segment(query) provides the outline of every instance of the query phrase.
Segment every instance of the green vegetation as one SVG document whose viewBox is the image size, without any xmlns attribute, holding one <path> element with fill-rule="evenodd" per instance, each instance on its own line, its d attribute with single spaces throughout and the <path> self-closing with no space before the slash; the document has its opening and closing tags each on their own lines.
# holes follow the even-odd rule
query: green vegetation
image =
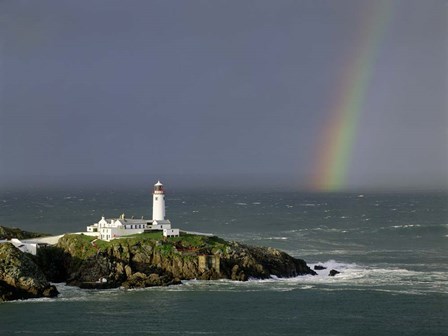
<svg viewBox="0 0 448 336">
<path fill-rule="evenodd" d="M 180 253 L 184 255 L 211 254 L 225 254 L 229 247 L 229 243 L 222 239 L 215 236 L 212 237 L 182 233 L 179 237 L 163 237 L 162 232 L 158 231 L 131 235 L 112 240 L 108 242 L 96 238 L 91 236 L 80 234 L 73 234 L 65 235 L 61 240 L 59 244 L 67 247 L 72 255 L 80 259 L 84 259 L 94 255 L 100 251 L 104 251 L 115 246 L 125 244 L 131 246 L 135 246 L 143 244 L 150 245 L 164 256 L 168 256 L 174 253 Z"/>
<path fill-rule="evenodd" d="M 182 242 L 183 245 L 186 246 L 200 247 L 206 245 L 214 244 L 219 241 L 224 242 L 226 241 L 214 236 L 212 237 L 200 235 L 196 235 L 184 233 L 181 233 L 179 237 L 172 237 L 168 238 L 170 241 L 175 242 Z"/>
<path fill-rule="evenodd" d="M 170 243 L 174 245 L 178 251 L 183 252 L 194 252 L 206 254 L 213 254 L 217 253 L 224 254 L 227 250 L 229 243 L 222 239 L 215 236 L 210 237 L 208 236 L 195 235 L 183 233 L 178 237 L 170 237 L 166 239 L 166 243 Z"/>
<path fill-rule="evenodd" d="M 38 237 L 42 237 L 49 236 L 49 234 L 32 232 L 24 231 L 18 228 L 10 228 L 2 226 L 0 226 L 0 239 L 9 239 L 13 238 L 22 239 L 29 239 Z"/>
<path fill-rule="evenodd" d="M 121 238 L 113 240 L 109 242 L 99 240 L 95 241 L 108 244 L 114 244 L 114 242 L 121 242 L 125 239 L 131 245 L 138 242 L 161 242 L 162 245 L 170 245 L 183 248 L 200 248 L 207 247 L 220 248 L 228 246 L 228 243 L 224 240 L 218 237 L 214 236 L 210 237 L 206 236 L 181 233 L 179 237 L 163 237 L 162 231 L 156 231 L 152 232 L 147 232 L 139 234 L 135 234 L 121 237 Z"/>
<path fill-rule="evenodd" d="M 135 234 L 124 236 L 120 239 L 127 238 L 125 239 L 133 238 L 137 238 L 140 240 L 159 240 L 163 239 L 163 236 L 162 231 L 155 231 L 153 232 L 148 232 L 137 234 Z"/>
<path fill-rule="evenodd" d="M 69 234 L 62 237 L 58 243 L 58 246 L 62 244 L 67 246 L 73 256 L 82 259 L 89 257 L 97 253 L 97 249 L 92 242 L 96 238 L 81 234 Z M 108 242 L 103 242 L 106 243 Z"/>
<path fill-rule="evenodd" d="M 158 246 L 157 245 L 156 249 L 159 250 L 162 256 L 168 256 L 174 252 L 173 245 L 169 244 L 162 244 Z"/>
</svg>

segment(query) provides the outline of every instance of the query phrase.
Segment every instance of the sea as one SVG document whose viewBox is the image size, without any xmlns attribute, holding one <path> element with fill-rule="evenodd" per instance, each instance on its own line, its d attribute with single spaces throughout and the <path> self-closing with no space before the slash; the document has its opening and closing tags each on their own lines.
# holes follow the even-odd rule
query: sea
<svg viewBox="0 0 448 336">
<path fill-rule="evenodd" d="M 188 280 L 177 286 L 140 289 L 84 290 L 58 283 L 59 297 L 0 303 L 0 334 L 5 335 L 246 335 L 448 335 L 448 193 L 318 193 L 210 190 L 171 190 L 166 194 L 167 216 L 177 228 L 208 233 L 246 244 L 275 247 L 304 260 L 311 266 L 322 265 L 327 268 L 316 275 L 291 278 L 252 279 L 246 282 Z M 151 191 L 145 188 L 130 190 L 45 190 L 0 191 L 0 225 L 56 234 L 81 231 L 104 216 L 117 217 L 124 212 L 127 217 L 151 217 L 152 201 Z M 332 268 L 341 273 L 333 277 L 327 276 Z"/>
</svg>

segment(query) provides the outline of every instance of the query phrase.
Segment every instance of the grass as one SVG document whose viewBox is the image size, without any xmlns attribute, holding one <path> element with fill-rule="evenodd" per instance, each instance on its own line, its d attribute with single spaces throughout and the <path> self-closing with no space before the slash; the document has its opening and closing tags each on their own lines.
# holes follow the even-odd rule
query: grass
<svg viewBox="0 0 448 336">
<path fill-rule="evenodd" d="M 162 231 L 157 231 L 153 232 L 147 232 L 139 234 L 134 234 L 127 236 L 123 236 L 122 239 L 129 239 L 141 241 L 149 240 L 156 241 L 163 241 L 163 245 L 170 245 L 181 246 L 185 248 L 199 248 L 208 246 L 211 247 L 217 247 L 228 246 L 227 242 L 224 240 L 215 236 L 211 237 L 207 236 L 198 235 L 183 233 L 181 232 L 179 237 L 163 237 Z M 118 240 L 112 240 L 113 242 Z"/>
<path fill-rule="evenodd" d="M 49 234 L 43 233 L 30 232 L 22 230 L 18 228 L 12 228 L 1 226 L 0 227 L 0 239 L 9 239 L 13 238 L 22 239 L 29 239 L 39 237 L 51 236 Z"/>
<path fill-rule="evenodd" d="M 96 254 L 97 250 L 92 244 L 92 241 L 96 238 L 81 234 L 68 234 L 61 238 L 61 241 L 57 244 L 64 244 L 66 240 L 69 247 L 72 252 L 74 257 L 77 257 L 83 259 L 90 256 Z"/>
<path fill-rule="evenodd" d="M 222 254 L 226 253 L 227 249 L 229 245 L 226 241 L 218 237 L 214 236 L 210 237 L 208 236 L 196 235 L 181 233 L 180 237 L 171 237 L 167 239 L 167 242 L 175 245 L 179 249 L 187 249 L 199 251 L 202 253 L 211 254 L 219 253 Z"/>
<path fill-rule="evenodd" d="M 159 240 L 163 239 L 163 235 L 162 231 L 155 231 L 153 232 L 146 232 L 138 234 L 139 233 L 125 236 L 121 237 L 123 238 L 137 238 L 142 239 Z"/>
<path fill-rule="evenodd" d="M 143 242 L 152 245 L 164 255 L 167 256 L 177 251 L 187 253 L 225 254 L 229 245 L 225 240 L 215 236 L 211 237 L 191 234 L 181 233 L 179 237 L 163 237 L 162 231 L 156 231 L 126 236 L 112 240 L 109 242 L 98 239 L 94 237 L 81 234 L 67 235 L 63 237 L 70 240 L 69 244 L 74 254 L 82 259 L 96 254 L 99 250 L 103 251 L 112 246 L 115 246 L 125 242 L 131 246 L 139 244 Z"/>
</svg>

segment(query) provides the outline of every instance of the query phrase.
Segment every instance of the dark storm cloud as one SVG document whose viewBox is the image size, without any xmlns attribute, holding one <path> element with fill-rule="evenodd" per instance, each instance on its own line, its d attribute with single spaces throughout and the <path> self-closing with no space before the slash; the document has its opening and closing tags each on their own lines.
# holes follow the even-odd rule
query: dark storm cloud
<svg viewBox="0 0 448 336">
<path fill-rule="evenodd" d="M 130 177 L 178 176 L 179 181 L 202 177 L 209 182 L 260 183 L 265 177 L 282 185 L 304 186 L 311 175 L 317 140 L 323 122 L 328 116 L 328 104 L 338 84 L 341 65 L 356 39 L 362 7 L 361 1 L 18 1 L 4 1 L 0 3 L 1 39 L 0 184 L 18 181 L 26 184 L 37 179 L 61 182 L 95 179 L 109 181 L 114 176 Z M 379 56 L 358 134 L 348 187 L 400 187 L 408 185 L 422 187 L 446 186 L 447 174 L 446 125 L 446 4 L 441 1 L 405 1 L 397 4 Z"/>
</svg>

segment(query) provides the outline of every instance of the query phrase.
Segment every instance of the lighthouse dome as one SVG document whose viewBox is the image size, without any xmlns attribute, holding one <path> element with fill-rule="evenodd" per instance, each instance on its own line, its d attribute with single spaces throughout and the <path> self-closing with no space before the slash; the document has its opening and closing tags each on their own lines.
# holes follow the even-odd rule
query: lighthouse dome
<svg viewBox="0 0 448 336">
<path fill-rule="evenodd" d="M 154 193 L 164 193 L 164 190 L 163 185 L 159 180 L 154 186 Z"/>
</svg>

